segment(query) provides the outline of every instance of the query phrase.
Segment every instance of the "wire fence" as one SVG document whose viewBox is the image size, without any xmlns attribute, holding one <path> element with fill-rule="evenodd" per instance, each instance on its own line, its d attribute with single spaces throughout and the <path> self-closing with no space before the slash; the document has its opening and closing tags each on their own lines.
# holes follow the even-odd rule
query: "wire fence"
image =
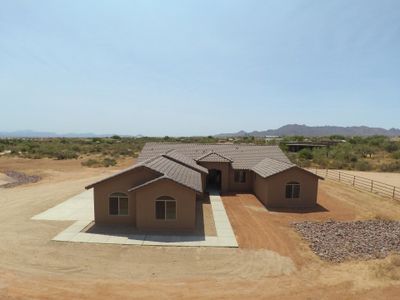
<svg viewBox="0 0 400 300">
<path fill-rule="evenodd" d="M 355 175 L 336 170 L 322 169 L 309 169 L 314 173 L 320 176 L 325 178 L 334 180 L 351 186 L 355 188 L 360 190 L 367 191 L 400 201 L 400 187 L 398 187 L 381 182 Z"/>
</svg>

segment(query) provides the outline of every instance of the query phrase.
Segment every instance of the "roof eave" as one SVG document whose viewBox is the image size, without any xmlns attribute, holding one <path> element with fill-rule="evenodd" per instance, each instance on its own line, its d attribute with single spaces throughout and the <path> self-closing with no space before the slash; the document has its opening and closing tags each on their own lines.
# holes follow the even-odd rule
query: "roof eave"
<svg viewBox="0 0 400 300">
<path fill-rule="evenodd" d="M 164 175 L 151 180 L 144 183 L 129 189 L 128 192 L 131 192 L 142 188 L 158 181 L 163 180 L 168 180 L 173 182 L 174 183 L 182 186 L 195 191 L 195 192 L 202 193 L 203 191 L 176 181 L 172 179 L 165 175 Z"/>
</svg>

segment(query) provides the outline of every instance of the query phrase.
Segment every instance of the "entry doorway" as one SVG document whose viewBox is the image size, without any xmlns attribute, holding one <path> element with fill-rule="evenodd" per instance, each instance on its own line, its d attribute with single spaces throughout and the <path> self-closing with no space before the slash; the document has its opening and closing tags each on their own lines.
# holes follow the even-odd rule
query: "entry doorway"
<svg viewBox="0 0 400 300">
<path fill-rule="evenodd" d="M 209 173 L 207 176 L 207 188 L 210 189 L 215 189 L 220 190 L 221 188 L 221 171 L 216 169 L 211 169 L 210 168 Z"/>
</svg>

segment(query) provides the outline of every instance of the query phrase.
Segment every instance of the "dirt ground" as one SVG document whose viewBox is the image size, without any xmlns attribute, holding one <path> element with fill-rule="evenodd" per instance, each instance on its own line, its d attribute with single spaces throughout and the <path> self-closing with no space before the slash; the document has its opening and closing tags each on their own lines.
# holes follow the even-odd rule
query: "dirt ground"
<svg viewBox="0 0 400 300">
<path fill-rule="evenodd" d="M 183 298 L 198 299 L 202 298 L 237 299 L 247 298 L 292 299 L 395 299 L 400 292 L 400 281 L 386 272 L 391 260 L 356 261 L 336 264 L 321 261 L 289 226 L 291 221 L 336 219 L 341 220 L 364 219 L 378 217 L 400 219 L 400 204 L 371 194 L 360 192 L 331 181 L 321 182 L 319 194 L 320 210 L 302 213 L 267 211 L 253 195 L 224 196 L 223 200 L 239 243 L 239 249 L 152 247 L 55 242 L 50 239 L 73 222 L 33 221 L 31 217 L 53 206 L 82 191 L 84 186 L 134 162 L 127 160 L 112 168 L 83 168 L 78 160 L 60 161 L 43 159 L 39 160 L 10 159 L 2 157 L 0 161 L 0 170 L 11 169 L 44 177 L 40 182 L 7 189 L 0 189 L 0 299 L 104 299 Z"/>
</svg>

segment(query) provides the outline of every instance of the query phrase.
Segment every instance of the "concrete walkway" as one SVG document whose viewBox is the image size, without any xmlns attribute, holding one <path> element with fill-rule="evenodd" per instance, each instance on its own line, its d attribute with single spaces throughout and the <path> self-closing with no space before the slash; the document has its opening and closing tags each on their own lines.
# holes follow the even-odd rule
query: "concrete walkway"
<svg viewBox="0 0 400 300">
<path fill-rule="evenodd" d="M 66 220 L 76 220 L 76 222 L 57 235 L 52 240 L 56 241 L 71 242 L 103 243 L 112 244 L 160 246 L 202 247 L 238 247 L 236 239 L 227 215 L 221 198 L 218 192 L 210 191 L 210 199 L 217 236 L 183 235 L 158 235 L 136 234 L 102 234 L 82 232 L 83 229 L 93 222 L 94 218 L 93 213 L 93 191 L 89 190 L 77 195 L 54 207 L 31 218 L 35 220 L 53 220 L 57 221 Z"/>
</svg>

